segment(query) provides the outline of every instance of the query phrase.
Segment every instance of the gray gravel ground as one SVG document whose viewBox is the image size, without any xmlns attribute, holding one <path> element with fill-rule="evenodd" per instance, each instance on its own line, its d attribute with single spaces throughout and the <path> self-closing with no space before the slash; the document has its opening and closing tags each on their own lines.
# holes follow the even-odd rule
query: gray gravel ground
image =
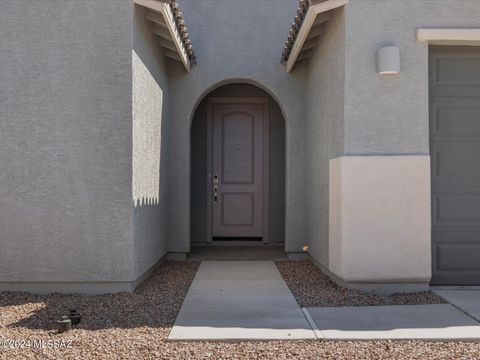
<svg viewBox="0 0 480 360">
<path fill-rule="evenodd" d="M 352 306 L 387 305 L 408 305 L 445 303 L 445 301 L 430 291 L 417 293 L 403 294 L 394 294 L 390 296 L 382 296 L 355 290 L 349 290 L 338 286 L 325 275 L 319 268 L 309 261 L 277 261 L 276 265 L 300 306 L 305 307 L 319 307 Z"/>
<path fill-rule="evenodd" d="M 169 342 L 165 341 L 199 264 L 195 262 L 163 263 L 150 278 L 144 282 L 134 294 L 122 294 L 98 296 L 63 295 L 35 296 L 22 293 L 0 293 L 0 339 L 33 341 L 38 340 L 72 340 L 70 347 L 57 349 L 10 348 L 0 345 L 0 359 L 19 359 L 30 358 L 53 359 L 241 359 L 438 359 L 480 359 L 480 343 L 468 342 L 417 342 L 409 341 L 345 342 L 299 341 L 245 342 L 240 343 L 204 342 Z M 81 324 L 72 331 L 62 334 L 55 333 L 55 320 L 71 308 L 76 308 L 84 317 Z"/>
</svg>

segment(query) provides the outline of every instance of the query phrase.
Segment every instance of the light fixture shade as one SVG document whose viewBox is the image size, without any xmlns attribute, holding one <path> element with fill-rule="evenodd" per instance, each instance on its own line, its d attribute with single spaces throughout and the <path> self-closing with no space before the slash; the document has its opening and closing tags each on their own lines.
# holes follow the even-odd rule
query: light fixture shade
<svg viewBox="0 0 480 360">
<path fill-rule="evenodd" d="M 378 50 L 378 73 L 382 75 L 386 75 L 399 74 L 400 72 L 400 51 L 398 47 L 394 46 L 386 46 L 388 47 L 383 47 Z"/>
</svg>

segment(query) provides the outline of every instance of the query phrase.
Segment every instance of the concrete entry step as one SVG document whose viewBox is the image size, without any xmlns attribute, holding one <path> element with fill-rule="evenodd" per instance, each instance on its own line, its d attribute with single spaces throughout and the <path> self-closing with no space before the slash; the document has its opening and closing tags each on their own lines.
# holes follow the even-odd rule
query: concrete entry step
<svg viewBox="0 0 480 360">
<path fill-rule="evenodd" d="M 328 340 L 369 340 L 394 339 L 451 340 L 475 340 L 480 339 L 480 323 L 460 311 L 450 304 L 434 304 L 430 305 L 406 305 L 382 306 L 334 307 L 307 308 L 307 310 L 317 328 L 315 331 L 318 337 Z"/>
<path fill-rule="evenodd" d="M 200 266 L 189 290 L 170 334 L 167 340 L 240 340 L 307 339 L 317 339 L 304 314 L 280 274 L 273 261 L 203 261 Z"/>
<path fill-rule="evenodd" d="M 254 245 L 246 246 L 222 245 L 217 246 L 211 245 L 213 246 L 200 246 L 192 247 L 191 251 L 188 255 L 188 260 L 206 260 L 223 261 L 246 260 L 286 260 L 287 256 L 282 247 L 276 246 L 252 246 Z"/>
</svg>

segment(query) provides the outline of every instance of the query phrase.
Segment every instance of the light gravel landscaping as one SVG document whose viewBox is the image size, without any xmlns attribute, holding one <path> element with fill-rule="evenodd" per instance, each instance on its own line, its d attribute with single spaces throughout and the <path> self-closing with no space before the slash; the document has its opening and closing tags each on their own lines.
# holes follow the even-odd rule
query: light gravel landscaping
<svg viewBox="0 0 480 360">
<path fill-rule="evenodd" d="M 135 293 L 97 296 L 63 295 L 37 296 L 22 293 L 0 292 L 0 339 L 23 340 L 30 342 L 34 340 L 73 340 L 69 348 L 55 349 L 11 349 L 0 346 L 0 359 L 29 358 L 56 359 L 244 359 L 401 359 L 480 359 L 480 344 L 473 342 L 447 342 L 384 341 L 346 342 L 309 341 L 284 341 L 232 343 L 224 342 L 167 342 L 166 339 L 199 264 L 198 262 L 173 262 L 160 265 L 153 275 L 141 285 Z M 81 324 L 65 334 L 56 334 L 54 322 L 71 308 L 77 309 L 83 316 Z M 306 267 L 304 263 L 295 266 Z"/>
<path fill-rule="evenodd" d="M 430 291 L 417 293 L 403 294 L 395 294 L 388 296 L 383 296 L 355 290 L 349 290 L 338 286 L 316 266 L 309 261 L 277 261 L 276 265 L 300 306 L 307 307 L 359 306 L 380 305 L 413 305 L 445 303 L 445 301 Z"/>
</svg>

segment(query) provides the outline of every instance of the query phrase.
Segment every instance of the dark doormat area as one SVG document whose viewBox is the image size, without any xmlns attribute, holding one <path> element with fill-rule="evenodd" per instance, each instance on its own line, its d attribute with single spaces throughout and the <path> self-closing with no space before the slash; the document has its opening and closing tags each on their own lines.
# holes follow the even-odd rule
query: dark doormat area
<svg viewBox="0 0 480 360">
<path fill-rule="evenodd" d="M 243 260 L 286 260 L 286 254 L 284 251 L 283 247 L 269 246 L 229 246 L 224 245 L 220 246 L 204 246 L 192 247 L 188 257 L 189 260 L 213 260 L 220 261 Z"/>
</svg>

